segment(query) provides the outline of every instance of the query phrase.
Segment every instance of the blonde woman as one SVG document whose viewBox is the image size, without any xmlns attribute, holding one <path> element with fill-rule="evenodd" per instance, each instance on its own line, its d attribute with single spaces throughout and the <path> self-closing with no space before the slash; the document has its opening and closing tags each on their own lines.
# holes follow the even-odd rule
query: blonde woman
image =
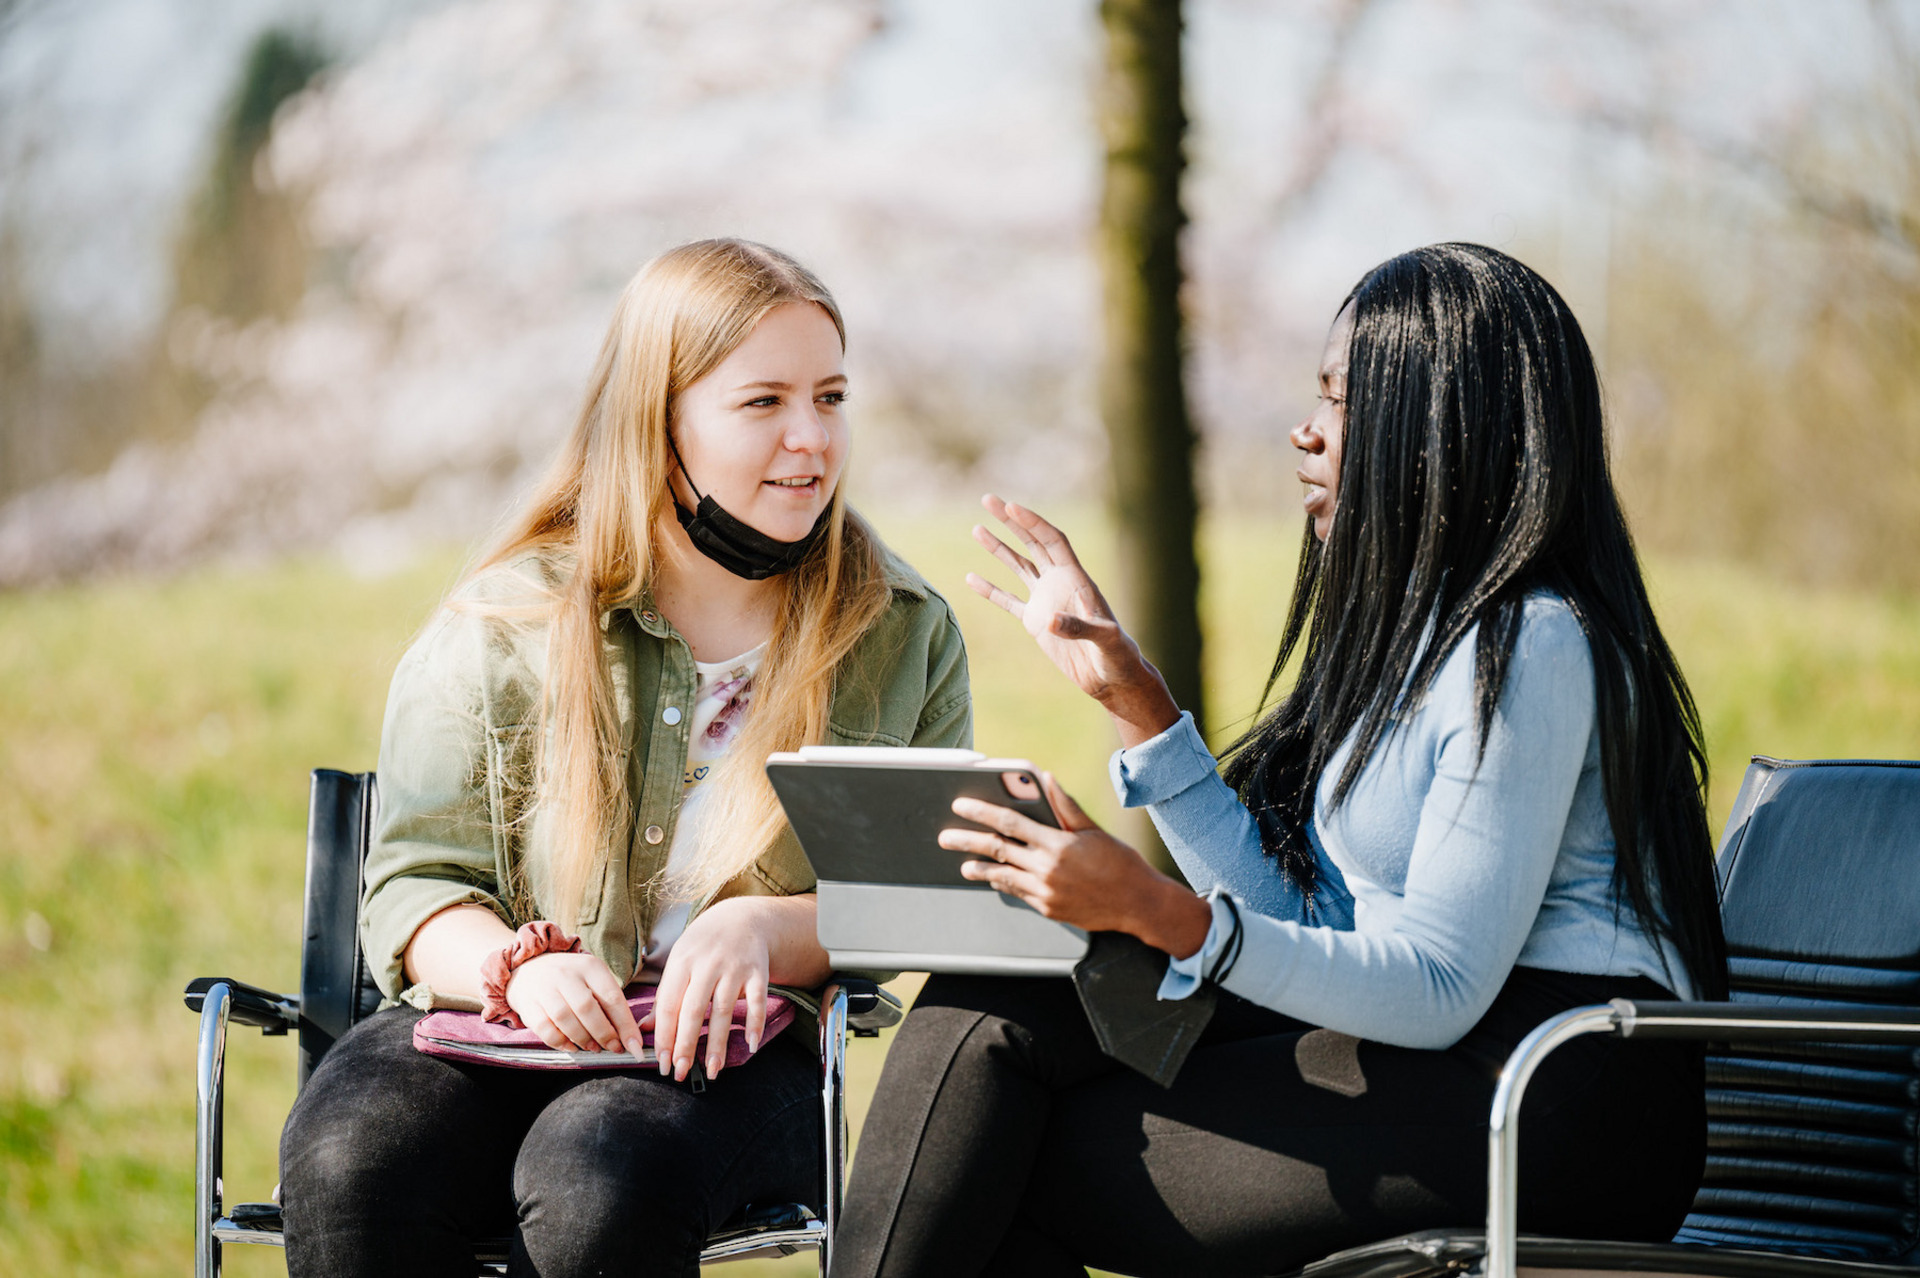
<svg viewBox="0 0 1920 1278">
<path fill-rule="evenodd" d="M 353 1028 L 324 1059 L 290 1115 L 281 1150 L 289 1270 L 297 1275 L 471 1274 L 473 1239 L 512 1234 L 510 1274 L 691 1274 L 704 1237 L 746 1202 L 818 1201 L 821 1184 L 816 1056 L 801 1033 L 777 1038 L 723 1074 L 725 1033 L 711 1034 L 703 1094 L 687 1085 L 703 1018 L 723 1029 L 744 999 L 746 1040 L 759 1046 L 769 984 L 816 986 L 830 971 L 816 939 L 813 879 L 759 766 L 769 752 L 809 743 L 963 746 L 972 733 L 964 647 L 948 604 L 885 548 L 843 497 L 848 441 L 843 319 L 826 289 L 793 259 L 751 242 L 716 240 L 682 246 L 645 265 L 624 292 L 576 425 L 551 476 L 402 659 L 390 694 L 380 756 L 381 805 L 361 916 L 366 956 L 390 1005 Z M 551 1046 L 585 1050 L 637 1048 L 643 1027 L 655 1032 L 661 1070 L 534 1072 L 450 1063 L 414 1051 L 410 1030 L 422 1009 L 453 1006 L 516 1017 Z M 621 987 L 657 982 L 656 1025 L 636 1026 Z"/>
</svg>

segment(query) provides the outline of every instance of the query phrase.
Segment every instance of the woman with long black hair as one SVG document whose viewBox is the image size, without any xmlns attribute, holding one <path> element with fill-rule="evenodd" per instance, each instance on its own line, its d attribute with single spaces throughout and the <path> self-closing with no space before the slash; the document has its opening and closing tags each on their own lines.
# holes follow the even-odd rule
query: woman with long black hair
<svg viewBox="0 0 1920 1278">
<path fill-rule="evenodd" d="M 976 537 L 1024 582 L 1026 599 L 973 577 L 1114 720 L 1122 739 L 1112 776 L 1125 803 L 1146 806 L 1195 891 L 1167 878 L 1095 825 L 1048 779 L 1058 831 L 996 806 L 961 800 L 954 811 L 988 828 L 945 833 L 969 874 L 1085 930 L 1128 932 L 1168 955 L 1159 998 L 1184 999 L 1209 978 L 1221 989 L 1217 1013 L 1167 1090 L 1104 1056 L 1067 981 L 931 977 L 891 1051 L 855 1165 L 837 1246 L 835 1274 L 1072 1274 L 1086 1264 L 1132 1274 L 1270 1273 L 1407 1229 L 1470 1225 L 1485 1217 L 1485 1127 L 1496 1070 L 1522 1036 L 1555 1012 L 1612 998 L 1725 997 L 1724 953 L 1703 800 L 1705 765 L 1695 707 L 1654 617 L 1608 470 L 1597 376 L 1575 317 L 1546 281 L 1511 257 L 1477 245 L 1446 244 L 1404 254 L 1369 272 L 1339 311 L 1321 363 L 1319 405 L 1295 430 L 1309 524 L 1269 693 L 1297 656 L 1299 677 L 1227 756 L 1223 772 L 1076 560 L 1067 538 L 1031 510 L 986 499 L 1027 554 L 976 528 Z M 1665 1240 L 1684 1217 L 1703 1166 L 1705 1125 L 1699 1049 L 1584 1038 L 1555 1054 L 1528 1092 L 1520 1222 L 1527 1231 Z"/>
</svg>

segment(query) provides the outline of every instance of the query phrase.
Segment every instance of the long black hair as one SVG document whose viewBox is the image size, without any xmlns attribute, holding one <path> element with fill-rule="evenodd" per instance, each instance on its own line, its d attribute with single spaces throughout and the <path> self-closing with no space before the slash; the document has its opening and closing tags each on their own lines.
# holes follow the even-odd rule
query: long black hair
<svg viewBox="0 0 1920 1278">
<path fill-rule="evenodd" d="M 1608 466 L 1599 386 L 1588 344 L 1568 306 L 1546 281 L 1514 258 L 1484 246 L 1454 243 L 1414 250 L 1369 271 L 1347 300 L 1354 310 L 1336 512 L 1324 545 L 1306 530 L 1289 615 L 1267 688 L 1269 699 L 1291 657 L 1302 657 L 1299 679 L 1229 752 L 1224 774 L 1258 818 L 1266 850 L 1309 892 L 1315 865 L 1303 831 L 1329 759 L 1350 735 L 1354 745 L 1330 793 L 1337 806 L 1393 725 L 1396 704 L 1418 705 L 1449 655 L 1476 625 L 1474 699 L 1482 751 L 1509 671 L 1527 594 L 1544 589 L 1566 601 L 1592 650 L 1604 796 L 1616 844 L 1613 888 L 1649 936 L 1672 944 L 1701 998 L 1726 998 L 1725 948 L 1703 792 L 1708 774 L 1698 715 L 1686 682 L 1656 622 Z"/>
</svg>

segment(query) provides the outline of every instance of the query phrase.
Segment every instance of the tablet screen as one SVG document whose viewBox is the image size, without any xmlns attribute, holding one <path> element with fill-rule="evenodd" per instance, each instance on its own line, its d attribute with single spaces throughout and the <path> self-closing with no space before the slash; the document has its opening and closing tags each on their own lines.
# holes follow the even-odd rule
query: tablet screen
<svg viewBox="0 0 1920 1278">
<path fill-rule="evenodd" d="M 818 879 L 830 881 L 973 887 L 991 891 L 988 885 L 963 878 L 958 867 L 969 856 L 940 847 L 936 838 L 943 829 L 974 826 L 951 812 L 955 797 L 973 797 L 1018 810 L 1044 826 L 1058 825 L 1044 797 L 1015 797 L 1001 771 L 979 767 L 901 766 L 775 761 L 767 764 L 767 773 Z M 1012 789 L 1027 789 L 1014 780 Z"/>
</svg>

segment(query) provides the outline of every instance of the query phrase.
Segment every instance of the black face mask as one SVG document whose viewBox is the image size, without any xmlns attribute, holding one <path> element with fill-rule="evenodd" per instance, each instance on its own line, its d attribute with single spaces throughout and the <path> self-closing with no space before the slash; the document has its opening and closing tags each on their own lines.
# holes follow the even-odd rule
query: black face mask
<svg viewBox="0 0 1920 1278">
<path fill-rule="evenodd" d="M 828 528 L 832 512 L 830 503 L 803 538 L 790 542 L 776 540 L 747 525 L 722 508 L 711 495 L 700 495 L 669 433 L 669 443 L 682 472 L 699 501 L 697 510 L 691 512 L 674 497 L 675 515 L 697 550 L 735 575 L 750 580 L 762 580 L 786 573 L 798 565 Z"/>
</svg>

